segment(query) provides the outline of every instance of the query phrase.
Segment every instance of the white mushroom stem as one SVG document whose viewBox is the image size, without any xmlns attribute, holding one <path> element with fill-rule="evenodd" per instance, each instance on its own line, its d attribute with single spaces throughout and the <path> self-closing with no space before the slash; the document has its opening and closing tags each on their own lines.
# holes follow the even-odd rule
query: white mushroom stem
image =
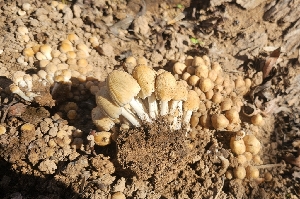
<svg viewBox="0 0 300 199">
<path fill-rule="evenodd" d="M 168 113 L 168 101 L 166 100 L 161 100 L 160 103 L 160 115 L 163 116 L 167 115 Z"/>
<path fill-rule="evenodd" d="M 176 103 L 173 103 L 172 102 L 172 106 L 171 109 L 173 110 L 169 112 L 171 113 L 169 114 L 174 115 L 173 124 L 173 126 L 172 126 L 174 130 L 178 130 L 181 129 L 182 119 L 183 112 L 182 109 L 182 103 L 184 102 L 180 101 L 173 101 L 171 101 Z M 175 108 L 173 107 L 174 105 L 175 107 Z M 177 113 L 176 111 L 177 109 Z M 176 107 L 175 105 L 176 104 Z M 175 109 L 172 109 L 173 108 Z"/>
<path fill-rule="evenodd" d="M 190 123 L 189 125 L 190 121 L 193 111 L 192 110 L 188 110 L 184 113 L 183 122 L 186 126 L 190 126 Z"/>
<path fill-rule="evenodd" d="M 31 91 L 33 86 L 32 81 L 32 77 L 29 75 L 27 74 L 23 76 L 23 78 L 27 85 L 28 90 Z"/>
<path fill-rule="evenodd" d="M 156 100 L 155 93 L 153 92 L 148 98 L 149 110 L 149 114 L 152 119 L 156 119 L 158 115 L 157 101 Z"/>
<path fill-rule="evenodd" d="M 151 121 L 148 114 L 143 110 L 142 106 L 137 100 L 133 98 L 129 103 L 138 116 L 141 120 L 144 120 L 148 122 L 152 122 Z"/>
<path fill-rule="evenodd" d="M 40 96 L 40 95 L 34 93 L 29 91 L 30 92 L 26 92 L 26 96 L 28 96 L 31 102 L 35 97 Z"/>
<path fill-rule="evenodd" d="M 138 119 L 127 111 L 124 107 L 121 107 L 121 115 L 122 115 L 133 125 L 137 127 L 141 126 L 141 125 Z"/>
<path fill-rule="evenodd" d="M 169 111 L 171 115 L 175 114 L 177 107 L 178 109 L 178 105 L 179 101 L 176 100 L 172 100 L 171 102 L 171 106 Z"/>
<path fill-rule="evenodd" d="M 27 96 L 26 95 L 23 91 L 21 91 L 19 87 L 15 85 L 11 85 L 10 88 L 11 92 L 16 94 L 20 96 L 22 98 L 27 101 L 33 101 Z"/>
</svg>

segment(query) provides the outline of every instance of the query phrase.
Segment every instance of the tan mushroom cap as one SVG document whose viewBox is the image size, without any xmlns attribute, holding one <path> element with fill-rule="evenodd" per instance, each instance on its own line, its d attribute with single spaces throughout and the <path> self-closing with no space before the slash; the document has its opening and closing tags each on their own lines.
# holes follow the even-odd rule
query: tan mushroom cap
<svg viewBox="0 0 300 199">
<path fill-rule="evenodd" d="M 166 101 L 170 101 L 175 95 L 176 90 L 177 86 L 176 80 L 175 78 L 170 72 L 164 71 L 157 76 L 155 83 L 155 90 L 156 98 L 159 100 Z"/>
<path fill-rule="evenodd" d="M 188 93 L 187 100 L 184 102 L 183 107 L 185 111 L 189 111 L 187 110 L 193 111 L 197 111 L 199 109 L 200 99 L 197 93 L 193 90 L 189 90 Z"/>
<path fill-rule="evenodd" d="M 98 129 L 98 130 L 103 131 L 108 131 L 114 126 L 115 122 L 105 115 L 102 112 L 101 108 L 97 106 L 97 107 L 94 108 L 91 113 L 92 120 L 95 125 Z"/>
<path fill-rule="evenodd" d="M 178 81 L 177 80 L 176 92 L 174 97 L 173 100 L 180 101 L 186 101 L 188 97 L 188 85 L 186 81 L 182 80 Z"/>
<path fill-rule="evenodd" d="M 114 119 L 118 118 L 121 114 L 121 108 L 112 102 L 112 100 L 108 92 L 108 90 L 106 86 L 103 86 L 96 94 L 96 102 L 99 107 L 100 107 L 104 114 L 105 114 L 109 117 L 113 119 Z"/>
<path fill-rule="evenodd" d="M 123 71 L 114 70 L 108 75 L 106 83 L 107 83 L 107 88 L 108 88 L 111 99 L 119 106 L 123 106 L 127 104 L 140 92 L 141 88 L 136 80 L 129 74 Z"/>
<path fill-rule="evenodd" d="M 155 90 L 155 82 L 156 72 L 152 69 L 145 65 L 139 65 L 135 67 L 132 73 L 133 78 L 136 79 L 141 88 L 141 89 L 138 95 L 140 98 L 145 99 L 145 98 L 150 96 Z"/>
<path fill-rule="evenodd" d="M 96 132 L 94 136 L 95 145 L 96 144 L 100 146 L 105 146 L 111 143 L 111 138 L 112 134 L 110 132 L 102 131 L 100 132 Z"/>
</svg>

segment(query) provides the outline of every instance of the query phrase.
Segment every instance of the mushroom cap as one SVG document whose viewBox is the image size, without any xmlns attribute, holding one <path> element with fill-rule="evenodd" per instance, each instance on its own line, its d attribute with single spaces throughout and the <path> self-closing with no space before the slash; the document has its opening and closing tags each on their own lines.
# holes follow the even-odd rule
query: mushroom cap
<svg viewBox="0 0 300 199">
<path fill-rule="evenodd" d="M 41 51 L 44 55 L 47 54 L 51 53 L 52 49 L 50 45 L 48 44 L 43 44 L 45 45 L 41 45 L 40 48 L 40 53 Z"/>
<path fill-rule="evenodd" d="M 165 71 L 164 71 L 157 76 L 155 83 L 155 90 L 156 98 L 159 100 L 166 101 L 170 101 L 174 97 L 177 85 L 175 77 L 169 72 Z"/>
<path fill-rule="evenodd" d="M 138 96 L 144 99 L 152 94 L 155 90 L 155 82 L 156 72 L 152 69 L 145 65 L 139 65 L 135 67 L 132 73 L 133 78 L 136 79 L 141 88 L 140 92 L 139 92 Z"/>
<path fill-rule="evenodd" d="M 112 120 L 104 114 L 103 113 L 100 107 L 99 108 L 98 106 L 93 109 L 92 110 L 91 114 L 92 120 L 95 125 L 98 129 L 98 130 L 103 131 L 109 131 L 114 125 L 115 124 L 113 120 Z"/>
<path fill-rule="evenodd" d="M 111 99 L 119 106 L 123 106 L 127 104 L 140 92 L 141 88 L 136 80 L 129 74 L 123 71 L 114 70 L 108 75 L 106 83 L 108 88 Z"/>
<path fill-rule="evenodd" d="M 185 111 L 191 110 L 192 111 L 197 111 L 199 109 L 200 99 L 197 93 L 193 90 L 189 90 L 188 93 L 187 100 L 184 102 L 183 107 Z"/>
<path fill-rule="evenodd" d="M 187 89 L 188 87 L 187 82 L 183 80 L 179 80 L 181 81 L 177 81 L 176 92 L 174 97 L 173 100 L 180 101 L 186 101 L 188 97 L 188 89 Z"/>
<path fill-rule="evenodd" d="M 96 102 L 97 104 L 101 109 L 104 114 L 113 119 L 115 119 L 119 117 L 120 114 L 121 116 L 121 108 L 112 102 L 112 100 L 108 92 L 108 88 L 105 86 L 98 91 L 95 96 L 96 96 Z"/>
</svg>

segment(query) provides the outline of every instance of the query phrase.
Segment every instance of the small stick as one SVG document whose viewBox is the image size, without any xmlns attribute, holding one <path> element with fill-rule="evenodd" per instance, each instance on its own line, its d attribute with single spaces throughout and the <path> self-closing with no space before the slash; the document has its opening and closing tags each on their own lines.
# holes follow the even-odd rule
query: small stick
<svg viewBox="0 0 300 199">
<path fill-rule="evenodd" d="M 222 177 L 222 184 L 216 195 L 214 199 L 218 199 L 219 196 L 222 189 L 224 185 L 224 177 Z"/>
<path fill-rule="evenodd" d="M 267 164 L 265 165 L 264 165 L 254 166 L 259 169 L 270 168 L 284 166 L 283 164 Z"/>
</svg>

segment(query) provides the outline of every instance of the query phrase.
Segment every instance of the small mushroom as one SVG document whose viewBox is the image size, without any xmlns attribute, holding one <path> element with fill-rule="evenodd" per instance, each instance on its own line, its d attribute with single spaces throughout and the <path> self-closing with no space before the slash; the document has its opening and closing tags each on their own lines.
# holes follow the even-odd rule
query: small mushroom
<svg viewBox="0 0 300 199">
<path fill-rule="evenodd" d="M 168 102 L 174 98 L 176 90 L 177 85 L 175 77 L 169 72 L 165 71 L 164 71 L 158 75 L 155 82 L 155 93 L 157 100 L 160 100 L 160 115 L 163 116 L 168 114 Z"/>
<path fill-rule="evenodd" d="M 118 105 L 122 107 L 126 105 L 126 104 L 130 104 L 130 105 L 140 118 L 149 122 L 151 122 L 151 121 L 147 113 L 144 111 L 142 105 L 133 97 L 137 96 L 141 89 L 141 88 L 136 80 L 129 74 L 123 71 L 119 71 L 115 70 L 109 74 L 106 81 L 110 96 L 113 101 L 114 102 Z"/>
<path fill-rule="evenodd" d="M 187 85 L 186 81 L 182 80 L 181 81 L 177 81 L 177 86 L 175 95 L 172 101 L 171 100 L 170 115 L 174 116 L 173 124 L 173 128 L 176 130 L 181 128 L 181 123 L 182 121 L 177 119 L 182 117 L 183 113 L 182 107 L 183 101 L 186 101 L 188 96 L 188 88 L 187 90 L 188 85 Z"/>
<path fill-rule="evenodd" d="M 149 109 L 149 114 L 151 118 L 156 118 L 158 114 L 157 105 L 157 103 L 155 97 L 155 92 L 154 94 L 155 88 L 155 82 L 156 72 L 152 69 L 145 65 L 137 65 L 132 72 L 132 76 L 136 79 L 141 88 L 141 89 L 138 95 L 140 97 L 143 99 L 147 98 L 148 99 Z"/>
<path fill-rule="evenodd" d="M 52 50 L 51 46 L 47 44 L 40 46 L 40 52 L 44 54 L 43 55 L 48 59 L 46 60 L 52 60 L 51 52 Z"/>
<path fill-rule="evenodd" d="M 197 94 L 194 90 L 189 90 L 188 94 L 187 99 L 183 104 L 184 111 L 183 123 L 187 126 L 189 127 L 190 120 L 193 112 L 197 111 L 199 108 L 200 100 Z"/>
<path fill-rule="evenodd" d="M 32 99 L 27 96 L 26 95 L 23 91 L 21 91 L 19 87 L 17 85 L 11 84 L 9 88 L 10 88 L 11 92 L 16 94 L 20 96 L 22 98 L 27 101 L 32 101 Z"/>
<path fill-rule="evenodd" d="M 105 146 L 111 143 L 111 135 L 113 135 L 109 132 L 103 131 L 99 132 L 97 132 L 94 134 L 94 138 L 95 144 L 96 144 L 100 146 Z"/>
<path fill-rule="evenodd" d="M 100 107 L 96 106 L 98 107 L 93 108 L 91 113 L 92 119 L 93 122 L 98 129 L 98 130 L 103 131 L 109 131 L 115 124 L 115 122 L 104 114 L 103 113 Z"/>
<path fill-rule="evenodd" d="M 118 119 L 120 115 L 123 115 L 132 125 L 136 126 L 140 126 L 140 123 L 136 117 L 132 115 L 123 107 L 121 107 L 115 104 L 111 98 L 111 97 L 109 94 L 108 89 L 105 85 L 104 88 L 103 86 L 97 94 L 96 92 L 96 102 L 99 107 L 100 107 L 104 114 L 113 119 Z"/>
</svg>

